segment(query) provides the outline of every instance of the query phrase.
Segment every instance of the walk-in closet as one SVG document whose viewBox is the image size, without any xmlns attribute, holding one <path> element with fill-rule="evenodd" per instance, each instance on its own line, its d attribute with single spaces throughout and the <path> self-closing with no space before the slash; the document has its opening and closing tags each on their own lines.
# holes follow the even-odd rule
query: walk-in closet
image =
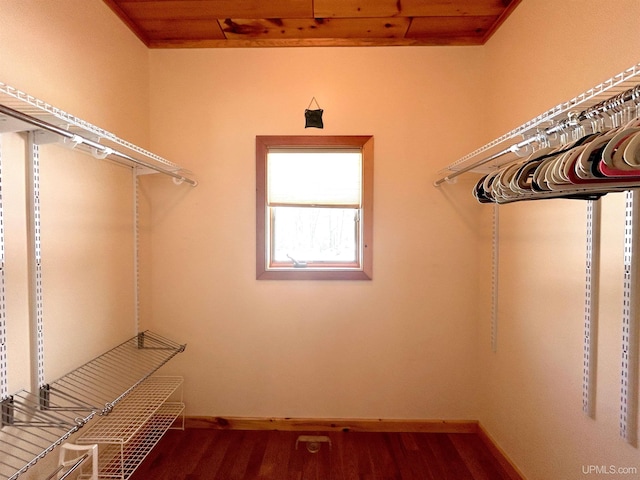
<svg viewBox="0 0 640 480">
<path fill-rule="evenodd" d="M 401 1 L 288 0 L 284 2 L 108 0 L 0 0 L 0 480 L 147 479 L 402 479 L 449 478 L 530 480 L 640 478 L 639 411 L 640 65 L 639 0 Z M 314 182 L 328 182 L 318 168 L 288 178 L 294 167 L 278 167 L 277 155 L 306 147 L 305 153 L 357 155 L 353 186 L 341 172 L 335 196 L 312 197 Z M 316 238 L 292 247 L 285 234 L 313 235 L 327 224 L 331 245 L 315 258 Z M 321 211 L 332 220 L 300 221 Z M 275 185 L 296 186 L 278 197 Z M 284 215 L 296 209 L 295 222 Z"/>
</svg>

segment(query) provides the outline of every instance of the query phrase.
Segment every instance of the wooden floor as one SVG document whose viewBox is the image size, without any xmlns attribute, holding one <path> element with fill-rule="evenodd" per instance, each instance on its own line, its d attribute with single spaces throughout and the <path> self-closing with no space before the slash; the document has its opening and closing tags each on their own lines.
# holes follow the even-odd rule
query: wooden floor
<svg viewBox="0 0 640 480">
<path fill-rule="evenodd" d="M 296 448 L 296 440 L 301 435 L 309 435 L 315 432 L 222 430 L 206 429 L 170 430 L 130 478 L 134 480 L 314 480 L 501 480 L 509 477 L 476 434 L 335 432 L 323 432 L 331 441 L 331 448 L 324 442 L 318 453 L 310 453 L 303 442 Z"/>
</svg>

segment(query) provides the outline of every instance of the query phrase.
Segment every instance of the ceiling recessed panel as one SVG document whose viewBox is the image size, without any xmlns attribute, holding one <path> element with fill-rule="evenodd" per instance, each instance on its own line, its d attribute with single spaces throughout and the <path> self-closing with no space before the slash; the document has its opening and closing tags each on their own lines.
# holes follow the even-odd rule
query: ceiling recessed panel
<svg viewBox="0 0 640 480">
<path fill-rule="evenodd" d="M 232 40 L 252 38 L 259 39 L 277 39 L 340 38 L 344 39 L 355 38 L 403 38 L 409 26 L 409 18 L 379 18 L 343 19 L 275 19 L 263 20 L 227 19 L 223 22 L 222 29 L 226 38 Z"/>
<path fill-rule="evenodd" d="M 309 46 L 451 45 L 483 45 L 522 0 L 242 0 L 103 0 L 128 27 L 150 48 Z"/>
</svg>

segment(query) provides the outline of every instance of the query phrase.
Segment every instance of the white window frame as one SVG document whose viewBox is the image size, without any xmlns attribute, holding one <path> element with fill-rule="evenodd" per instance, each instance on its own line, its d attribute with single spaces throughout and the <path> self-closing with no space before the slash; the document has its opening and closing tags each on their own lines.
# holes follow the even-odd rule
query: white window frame
<svg viewBox="0 0 640 480">
<path fill-rule="evenodd" d="M 256 278 L 262 280 L 270 279 L 351 280 L 372 280 L 373 240 L 373 136 L 256 136 Z M 305 265 L 295 265 L 293 261 L 285 263 L 271 261 L 271 234 L 272 208 L 268 205 L 267 167 L 269 150 L 284 150 L 289 149 L 296 151 L 307 149 L 338 150 L 351 149 L 360 149 L 362 156 L 362 200 L 358 216 L 357 251 L 357 260 L 352 263 L 336 263 L 322 262 Z"/>
</svg>

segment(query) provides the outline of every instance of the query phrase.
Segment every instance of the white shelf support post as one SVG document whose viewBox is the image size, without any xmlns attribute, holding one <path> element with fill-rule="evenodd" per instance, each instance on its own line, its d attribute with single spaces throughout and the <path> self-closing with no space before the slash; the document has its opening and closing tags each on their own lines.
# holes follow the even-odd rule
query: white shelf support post
<svg viewBox="0 0 640 480">
<path fill-rule="evenodd" d="M 585 291 L 583 362 L 583 412 L 590 417 L 595 419 L 595 403 L 597 387 L 597 350 L 598 328 L 600 257 L 601 205 L 600 200 L 588 200 L 587 205 L 586 258 L 585 273 L 586 286 Z"/>
<path fill-rule="evenodd" d="M 491 320 L 491 348 L 493 353 L 497 352 L 498 330 L 498 313 L 499 287 L 498 283 L 499 277 L 499 206 L 495 203 L 493 210 L 492 248 L 492 297 Z"/>
<path fill-rule="evenodd" d="M 640 221 L 639 200 L 640 190 L 636 189 L 626 192 L 626 205 L 624 245 L 624 297 L 622 329 L 621 387 L 620 394 L 621 401 L 620 408 L 620 435 L 631 445 L 637 445 L 638 386 L 638 292 L 637 288 L 638 282 L 638 234 L 640 230 Z"/>
<path fill-rule="evenodd" d="M 4 192 L 3 185 L 2 154 L 2 134 L 0 134 L 0 400 L 5 400 L 8 396 L 8 384 L 6 330 L 6 311 L 5 288 L 5 234 L 4 236 L 5 227 L 3 209 Z"/>
<path fill-rule="evenodd" d="M 134 246 L 134 299 L 135 333 L 137 336 L 140 332 L 140 280 L 139 257 L 140 247 L 139 230 L 139 183 L 138 176 L 136 173 L 136 168 L 132 168 L 133 190 L 133 198 Z"/>
<path fill-rule="evenodd" d="M 43 304 L 41 246 L 40 203 L 40 189 L 39 148 L 35 138 L 35 132 L 31 131 L 28 135 L 28 147 L 26 184 L 27 194 L 27 234 L 29 246 L 28 254 L 29 266 L 29 293 L 31 352 L 31 389 L 34 393 L 44 387 L 44 344 L 43 321 Z"/>
</svg>

